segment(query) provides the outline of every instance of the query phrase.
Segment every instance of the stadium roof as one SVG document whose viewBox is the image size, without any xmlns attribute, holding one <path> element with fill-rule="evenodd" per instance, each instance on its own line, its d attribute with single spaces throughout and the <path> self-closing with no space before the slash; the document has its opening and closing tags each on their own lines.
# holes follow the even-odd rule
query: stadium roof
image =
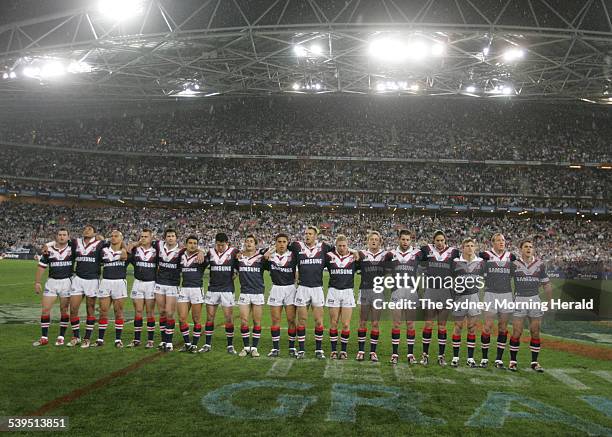
<svg viewBox="0 0 612 437">
<path fill-rule="evenodd" d="M 584 100 L 600 103 L 612 103 L 612 93 L 608 96 L 612 72 L 612 3 L 608 0 L 565 1 L 551 0 L 412 0 L 201 0 L 104 0 L 107 4 L 135 5 L 134 16 L 118 20 L 101 13 L 98 1 L 56 0 L 11 0 L 0 6 L 0 100 L 5 111 L 14 111 L 40 102 L 104 104 L 219 96 L 337 93 L 465 96 L 471 98 L 498 98 Z"/>
</svg>

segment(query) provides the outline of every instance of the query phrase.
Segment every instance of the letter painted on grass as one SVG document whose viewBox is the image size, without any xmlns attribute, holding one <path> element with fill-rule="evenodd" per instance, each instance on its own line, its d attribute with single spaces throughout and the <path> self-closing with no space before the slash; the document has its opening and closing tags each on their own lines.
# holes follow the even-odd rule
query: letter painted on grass
<svg viewBox="0 0 612 437">
<path fill-rule="evenodd" d="M 612 435 L 612 430 L 569 414 L 557 408 L 536 400 L 513 393 L 489 392 L 487 398 L 468 420 L 465 425 L 470 427 L 501 428 L 507 419 L 522 419 L 531 422 L 560 423 L 578 430 L 590 435 Z M 512 403 L 532 411 L 511 411 Z"/>
<path fill-rule="evenodd" d="M 395 413 L 401 421 L 410 422 L 421 425 L 437 425 L 446 423 L 443 419 L 431 418 L 422 414 L 417 407 L 424 397 L 419 392 L 408 392 L 399 388 L 377 385 L 356 385 L 335 383 L 332 387 L 331 404 L 327 417 L 327 421 L 344 422 L 355 422 L 357 417 L 357 407 L 370 407 L 381 408 Z M 372 397 L 371 393 L 378 393 L 384 396 Z M 369 397 L 361 396 L 360 393 L 370 395 Z"/>
<path fill-rule="evenodd" d="M 317 400 L 316 396 L 281 394 L 276 398 L 278 405 L 274 408 L 245 408 L 234 404 L 233 399 L 238 396 L 251 396 L 252 394 L 247 391 L 255 389 L 283 389 L 289 391 L 302 391 L 312 389 L 312 384 L 288 381 L 270 380 L 248 381 L 223 386 L 209 393 L 202 398 L 201 404 L 212 414 L 233 419 L 267 420 L 286 417 L 300 417 L 308 406 L 314 404 Z"/>
</svg>

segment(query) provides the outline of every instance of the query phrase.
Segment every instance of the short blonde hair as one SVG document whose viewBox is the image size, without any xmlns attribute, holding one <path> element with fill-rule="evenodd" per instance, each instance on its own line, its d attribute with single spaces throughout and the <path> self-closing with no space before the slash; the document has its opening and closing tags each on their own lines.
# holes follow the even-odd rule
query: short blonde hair
<svg viewBox="0 0 612 437">
<path fill-rule="evenodd" d="M 367 236 L 367 240 L 368 242 L 370 238 L 375 235 L 378 236 L 381 241 L 382 241 L 382 237 L 381 233 L 375 230 L 372 230 L 368 232 Z"/>
<path fill-rule="evenodd" d="M 462 247 L 469 243 L 474 243 L 472 244 L 476 245 L 476 243 L 474 239 L 470 238 L 467 238 L 463 240 L 461 244 Z"/>
<path fill-rule="evenodd" d="M 344 235 L 343 234 L 339 234 L 336 238 L 336 243 L 340 242 L 344 242 L 344 241 L 348 242 L 348 238 Z"/>
</svg>

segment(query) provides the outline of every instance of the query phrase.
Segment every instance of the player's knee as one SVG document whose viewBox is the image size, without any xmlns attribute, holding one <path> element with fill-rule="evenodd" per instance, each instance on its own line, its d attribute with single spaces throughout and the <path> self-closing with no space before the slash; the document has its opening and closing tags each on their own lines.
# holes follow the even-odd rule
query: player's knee
<svg viewBox="0 0 612 437">
<path fill-rule="evenodd" d="M 348 322 L 343 322 L 342 325 L 342 329 L 346 331 L 350 329 L 350 322 L 346 321 Z"/>
<path fill-rule="evenodd" d="M 373 322 L 372 320 L 371 326 L 373 330 L 378 330 L 379 328 L 379 322 L 374 320 Z"/>
</svg>

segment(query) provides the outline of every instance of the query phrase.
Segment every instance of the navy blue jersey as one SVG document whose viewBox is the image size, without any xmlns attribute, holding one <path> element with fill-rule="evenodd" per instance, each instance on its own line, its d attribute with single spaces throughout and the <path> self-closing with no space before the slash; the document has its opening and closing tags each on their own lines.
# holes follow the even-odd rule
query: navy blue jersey
<svg viewBox="0 0 612 437">
<path fill-rule="evenodd" d="M 354 289 L 354 277 L 359 264 L 354 260 L 354 255 L 350 253 L 341 257 L 336 251 L 331 251 L 326 254 L 326 262 L 325 266 L 328 270 L 329 274 L 329 288 L 341 289 Z"/>
<path fill-rule="evenodd" d="M 538 296 L 540 285 L 547 284 L 550 280 L 545 269 L 544 263 L 540 260 L 534 258 L 532 262 L 528 263 L 519 258 L 512 263 L 512 274 L 514 281 L 516 296 L 520 296 L 529 297 Z"/>
<path fill-rule="evenodd" d="M 101 256 L 101 252 L 102 248 L 108 246 L 108 243 L 104 241 L 93 239 L 86 243 L 83 238 L 78 238 L 71 241 L 73 252 L 73 256 L 76 263 L 75 274 L 82 279 L 99 279 L 100 274 Z"/>
<path fill-rule="evenodd" d="M 158 262 L 158 266 L 156 283 L 162 285 L 179 286 L 180 282 L 180 260 L 184 249 L 180 249 L 178 245 L 171 249 L 169 249 L 163 241 L 154 241 L 154 246 L 157 250 Z"/>
<path fill-rule="evenodd" d="M 467 260 L 461 256 L 452 260 L 452 273 L 456 284 L 455 291 L 460 294 L 475 294 L 479 292 L 478 286 L 480 282 L 476 280 L 479 278 L 483 278 L 485 271 L 485 261 L 481 258 L 477 256 L 470 261 Z M 474 278 L 470 283 L 464 280 L 468 277 Z M 461 282 L 456 280 L 460 277 L 464 279 Z M 459 287 L 463 287 L 458 292 Z"/>
<path fill-rule="evenodd" d="M 323 283 L 323 271 L 325 267 L 326 254 L 334 249 L 330 245 L 324 242 L 317 242 L 314 247 L 308 248 L 304 242 L 292 242 L 289 248 L 297 258 L 297 263 L 299 274 L 299 285 L 306 287 L 322 287 Z"/>
<path fill-rule="evenodd" d="M 275 252 L 271 255 L 268 261 L 264 262 L 264 268 L 270 271 L 271 280 L 274 285 L 281 286 L 294 285 L 295 281 L 297 261 L 297 257 L 293 252 L 288 250 L 282 254 Z"/>
<path fill-rule="evenodd" d="M 361 290 L 370 290 L 374 288 L 374 281 L 377 276 L 384 276 L 387 265 L 391 258 L 391 252 L 385 250 L 381 250 L 376 253 L 373 253 L 369 250 L 359 251 L 360 259 L 361 282 L 360 287 Z"/>
<path fill-rule="evenodd" d="M 207 260 L 201 263 L 196 262 L 200 252 L 198 251 L 192 254 L 185 251 L 181 257 L 180 262 L 182 281 L 182 287 L 193 288 L 202 288 L 204 272 L 208 264 Z"/>
<path fill-rule="evenodd" d="M 445 278 L 452 277 L 452 260 L 456 258 L 460 257 L 460 253 L 456 248 L 448 247 L 441 252 L 438 251 L 433 244 L 429 244 L 420 248 L 422 253 L 421 260 L 425 262 L 425 273 L 427 277 L 427 282 L 428 288 L 435 289 L 440 289 L 444 287 Z"/>
<path fill-rule="evenodd" d="M 70 278 L 73 273 L 73 255 L 71 246 L 67 245 L 61 249 L 57 248 L 54 243 L 47 243 L 47 253 L 42 255 L 39 261 L 39 266 L 45 268 L 49 267 L 48 277 L 54 279 L 63 279 Z"/>
<path fill-rule="evenodd" d="M 207 256 L 210 270 L 210 279 L 208 289 L 211 292 L 235 292 L 233 276 L 238 269 L 238 265 L 236 256 L 237 252 L 237 248 L 229 247 L 223 252 L 218 254 L 215 248 L 210 249 Z"/>
<path fill-rule="evenodd" d="M 511 283 L 512 279 L 511 274 L 512 264 L 516 259 L 515 255 L 505 251 L 500 256 L 493 251 L 486 251 L 479 253 L 479 256 L 485 260 L 486 272 L 486 280 L 485 278 L 486 291 L 494 293 L 511 293 L 512 291 Z"/>
<path fill-rule="evenodd" d="M 416 277 L 417 275 L 419 264 L 422 258 L 422 251 L 418 248 L 410 247 L 403 252 L 398 246 L 396 249 L 391 251 L 387 265 L 387 272 L 394 276 L 399 273 L 402 279 L 405 274 L 407 278 Z M 410 282 L 410 279 L 406 280 Z"/>
<path fill-rule="evenodd" d="M 134 265 L 134 278 L 144 282 L 156 281 L 157 265 L 158 258 L 157 255 L 157 249 L 152 246 L 147 249 L 138 246 L 133 248 L 131 252 L 128 255 L 128 260 Z"/>
<path fill-rule="evenodd" d="M 110 247 L 104 247 L 102 250 L 102 258 L 103 270 L 102 277 L 105 279 L 126 279 L 127 265 L 128 264 L 127 260 L 121 260 L 122 250 L 115 251 Z"/>
<path fill-rule="evenodd" d="M 265 261 L 261 252 L 259 252 L 249 257 L 242 255 L 238 255 L 238 264 L 240 287 L 241 294 L 263 294 L 265 289 L 263 274 Z"/>
</svg>

